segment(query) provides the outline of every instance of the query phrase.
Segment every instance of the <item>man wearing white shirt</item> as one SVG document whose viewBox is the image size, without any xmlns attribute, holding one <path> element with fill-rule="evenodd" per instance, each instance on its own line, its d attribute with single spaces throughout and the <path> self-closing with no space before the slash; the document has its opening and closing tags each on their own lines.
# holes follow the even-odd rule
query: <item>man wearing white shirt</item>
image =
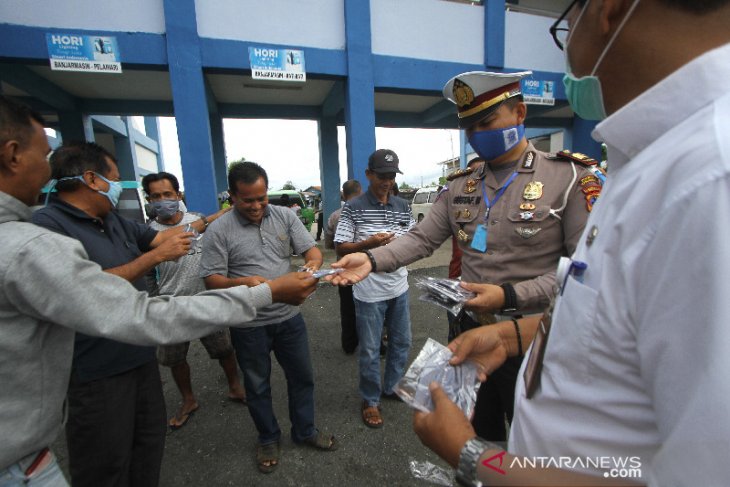
<svg viewBox="0 0 730 487">
<path fill-rule="evenodd" d="M 568 29 L 557 22 L 552 31 L 560 47 L 566 49 L 571 71 L 566 76 L 566 93 L 576 113 L 588 119 L 608 118 L 598 125 L 592 136 L 607 144 L 611 171 L 606 187 L 587 224 L 553 308 L 540 320 L 521 320 L 521 340 L 527 344 L 538 332 L 519 379 L 508 454 L 476 437 L 463 415 L 436 387 L 432 392 L 437 406 L 432 414 L 415 413 L 414 428 L 424 442 L 459 470 L 457 476 L 464 485 L 601 485 L 612 482 L 658 485 L 724 485 L 728 481 L 725 460 L 730 442 L 728 413 L 730 355 L 724 349 L 730 341 L 728 286 L 730 259 L 728 221 L 730 217 L 730 91 L 730 0 L 575 0 L 567 10 Z M 483 364 L 486 375 L 508 355 L 516 355 L 517 339 L 511 322 L 467 332 L 451 344 L 457 363 L 468 357 Z M 536 469 L 519 460 L 538 460 Z"/>
</svg>

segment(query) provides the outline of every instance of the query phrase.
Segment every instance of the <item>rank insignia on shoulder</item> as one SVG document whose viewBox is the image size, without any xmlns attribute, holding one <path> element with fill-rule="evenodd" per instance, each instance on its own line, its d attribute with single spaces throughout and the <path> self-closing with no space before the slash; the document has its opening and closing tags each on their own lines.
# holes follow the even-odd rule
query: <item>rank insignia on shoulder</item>
<svg viewBox="0 0 730 487">
<path fill-rule="evenodd" d="M 532 151 L 528 152 L 526 157 L 522 165 L 522 168 L 526 169 L 530 169 L 532 168 L 535 155 L 535 151 Z"/>
<path fill-rule="evenodd" d="M 563 150 L 556 153 L 554 157 L 550 157 L 551 159 L 558 160 L 562 159 L 571 161 L 576 162 L 584 166 L 589 167 L 598 165 L 598 162 L 594 159 L 584 154 L 576 152 L 572 152 L 567 150 Z"/>
<path fill-rule="evenodd" d="M 460 177 L 470 174 L 474 172 L 474 168 L 467 168 L 463 169 L 459 169 L 445 177 L 447 181 L 451 181 Z"/>
</svg>

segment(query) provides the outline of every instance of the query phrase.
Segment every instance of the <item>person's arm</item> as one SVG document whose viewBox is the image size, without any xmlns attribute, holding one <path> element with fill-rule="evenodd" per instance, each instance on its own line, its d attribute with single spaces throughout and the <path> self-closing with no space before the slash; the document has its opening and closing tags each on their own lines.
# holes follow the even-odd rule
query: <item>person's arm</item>
<svg viewBox="0 0 730 487">
<path fill-rule="evenodd" d="M 304 267 L 311 270 L 318 270 L 322 265 L 323 261 L 323 257 L 321 252 L 316 246 L 312 247 L 303 254 L 304 260 L 305 260 Z"/>
<path fill-rule="evenodd" d="M 622 479 L 613 479 L 554 468 L 533 468 L 529 463 L 518 461 L 522 458 L 513 456 L 497 445 L 482 441 L 484 448 L 471 467 L 476 469 L 476 479 L 485 485 L 514 486 L 614 486 L 618 485 L 631 486 L 641 485 Z M 434 405 L 434 411 L 427 413 L 416 411 L 413 417 L 413 427 L 421 442 L 435 452 L 455 469 L 460 466 L 460 457 L 467 442 L 477 437 L 471 424 L 462 412 L 436 383 L 431 383 L 430 390 Z"/>
<path fill-rule="evenodd" d="M 335 244 L 336 254 L 340 257 L 350 254 L 376 248 L 388 244 L 394 240 L 394 233 L 382 232 L 373 235 L 365 240 L 357 242 L 339 242 Z"/>
<path fill-rule="evenodd" d="M 243 286 L 254 287 L 267 282 L 267 279 L 261 276 L 252 276 L 231 278 L 220 274 L 211 274 L 204 278 L 206 289 L 223 289 L 243 285 Z"/>
<path fill-rule="evenodd" d="M 166 261 L 174 260 L 187 254 L 191 245 L 192 233 L 179 233 L 169 238 L 165 239 L 160 245 L 147 252 L 144 253 L 137 258 L 124 265 L 106 269 L 105 272 L 118 276 L 130 282 L 133 282 L 140 278 L 159 264 Z"/>
<path fill-rule="evenodd" d="M 371 251 L 376 264 L 377 272 L 392 272 L 401 267 L 431 255 L 446 240 L 453 234 L 450 222 L 448 192 L 443 197 L 438 199 L 433 205 L 427 216 L 419 224 L 414 226 L 409 232 L 393 240 L 390 244 L 376 248 Z"/>
</svg>

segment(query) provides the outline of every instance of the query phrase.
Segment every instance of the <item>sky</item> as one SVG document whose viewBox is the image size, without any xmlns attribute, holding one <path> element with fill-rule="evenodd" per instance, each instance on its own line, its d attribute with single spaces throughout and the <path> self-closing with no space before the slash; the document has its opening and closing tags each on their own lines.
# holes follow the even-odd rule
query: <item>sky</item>
<svg viewBox="0 0 730 487">
<path fill-rule="evenodd" d="M 316 121 L 224 119 L 224 126 L 227 160 L 232 161 L 242 158 L 261 164 L 267 172 L 271 189 L 279 189 L 289 180 L 299 189 L 320 185 L 319 153 L 317 125 Z M 376 147 L 393 149 L 399 156 L 401 170 L 404 174 L 398 176 L 397 183 L 406 182 L 414 188 L 437 181 L 442 174 L 442 167 L 438 163 L 459 155 L 459 135 L 458 130 L 381 128 L 376 129 Z M 160 122 L 161 147 L 166 169 L 180 178 L 184 187 L 184 180 L 181 168 L 175 120 L 171 117 L 161 117 Z M 344 127 L 339 127 L 338 136 L 341 184 L 347 179 L 345 134 Z"/>
</svg>

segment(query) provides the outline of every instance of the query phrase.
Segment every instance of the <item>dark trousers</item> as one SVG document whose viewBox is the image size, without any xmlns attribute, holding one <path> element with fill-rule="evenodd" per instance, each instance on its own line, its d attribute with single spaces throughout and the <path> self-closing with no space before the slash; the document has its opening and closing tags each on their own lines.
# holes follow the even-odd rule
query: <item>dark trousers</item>
<svg viewBox="0 0 730 487">
<path fill-rule="evenodd" d="M 320 211 L 317 216 L 317 229 L 316 240 L 320 240 L 323 231 L 324 219 L 324 215 L 323 211 Z"/>
<path fill-rule="evenodd" d="M 68 421 L 66 426 L 71 484 L 75 487 L 153 487 L 158 485 L 166 435 L 166 412 L 158 365 L 155 360 L 127 372 L 106 378 L 83 383 L 70 382 L 68 393 Z"/>
<path fill-rule="evenodd" d="M 340 302 L 341 330 L 341 345 L 344 352 L 351 355 L 359 344 L 356 326 L 356 317 L 355 306 L 353 296 L 353 286 L 338 286 Z"/>
<path fill-rule="evenodd" d="M 509 357 L 504 364 L 490 375 L 486 382 L 482 383 L 479 390 L 472 420 L 472 424 L 478 436 L 489 441 L 507 441 L 507 436 L 505 420 L 511 424 L 514 410 L 514 396 L 517 378 L 522 361 L 522 357 Z M 480 324 L 463 314 L 461 320 L 461 330 L 463 331 L 480 326 Z"/>
<path fill-rule="evenodd" d="M 280 323 L 246 328 L 231 328 L 231 336 L 238 362 L 243 374 L 249 412 L 258 431 L 258 442 L 263 445 L 280 441 L 281 432 L 273 408 L 270 379 L 271 373 L 271 352 L 273 351 L 285 374 L 287 385 L 289 412 L 289 417 L 292 424 L 291 435 L 294 442 L 298 444 L 315 435 L 317 431 L 314 425 L 314 382 L 306 326 L 300 313 L 293 317 Z"/>
</svg>

